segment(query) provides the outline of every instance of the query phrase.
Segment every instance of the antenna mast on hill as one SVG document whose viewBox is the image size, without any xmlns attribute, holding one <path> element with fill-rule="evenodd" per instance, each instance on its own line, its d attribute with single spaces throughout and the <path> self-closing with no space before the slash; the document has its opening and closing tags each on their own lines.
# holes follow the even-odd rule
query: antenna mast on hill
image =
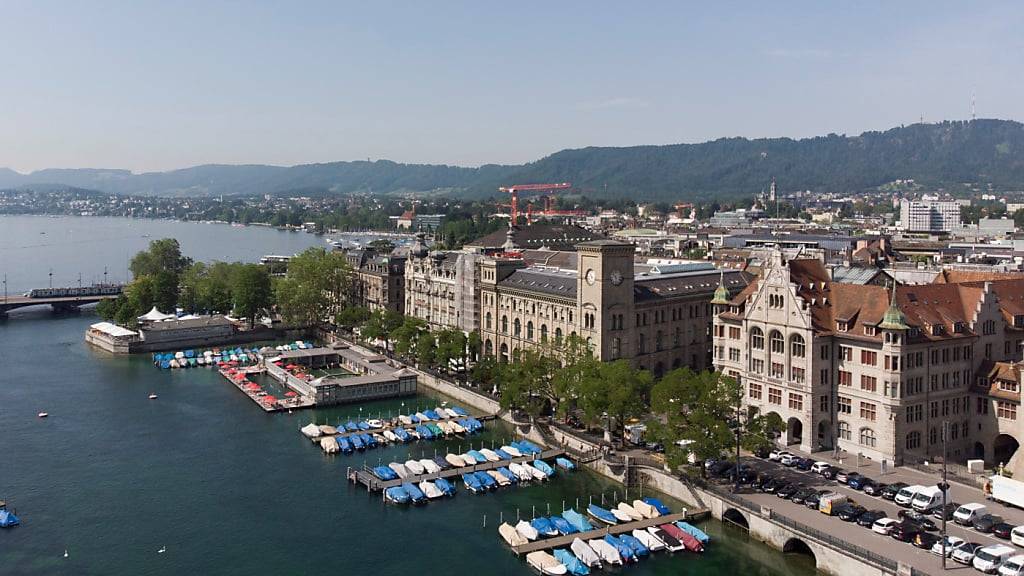
<svg viewBox="0 0 1024 576">
<path fill-rule="evenodd" d="M 975 92 L 976 91 L 972 90 L 971 103 L 971 119 L 972 121 L 976 119 L 976 103 Z"/>
</svg>

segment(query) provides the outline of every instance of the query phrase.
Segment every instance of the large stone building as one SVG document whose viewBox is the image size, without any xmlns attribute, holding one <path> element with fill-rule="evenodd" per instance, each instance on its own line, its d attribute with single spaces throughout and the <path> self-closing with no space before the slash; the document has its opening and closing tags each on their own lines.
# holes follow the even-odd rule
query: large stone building
<svg viewBox="0 0 1024 576">
<path fill-rule="evenodd" d="M 426 246 L 424 233 L 417 233 L 415 243 L 410 247 L 405 266 L 404 281 L 405 314 L 426 321 L 433 330 L 456 328 L 468 333 L 479 328 L 478 268 L 477 263 L 483 257 L 479 254 L 467 251 L 430 251 Z"/>
<path fill-rule="evenodd" d="M 390 310 L 405 313 L 404 280 L 406 257 L 395 252 L 385 255 L 377 254 L 373 249 L 356 249 L 346 251 L 345 256 L 354 273 L 353 278 L 352 295 L 357 305 L 373 310 Z"/>
<path fill-rule="evenodd" d="M 542 252 L 530 253 L 529 258 L 500 256 L 486 258 L 480 264 L 480 327 L 485 354 L 495 356 L 505 362 L 512 361 L 518 350 L 557 342 L 574 334 L 590 342 L 597 357 L 604 361 L 629 358 L 635 366 L 660 374 L 685 365 L 697 370 L 710 368 L 711 298 L 721 280 L 734 293 L 746 286 L 748 275 L 738 271 L 720 272 L 710 265 L 680 265 L 638 266 L 634 262 L 634 245 L 607 239 L 579 242 L 573 258 L 550 258 L 554 265 L 540 259 Z"/>
<path fill-rule="evenodd" d="M 991 400 L 976 393 L 978 388 L 987 390 L 993 363 L 1020 360 L 1024 329 L 1024 279 L 887 287 L 833 282 L 819 259 L 787 259 L 776 249 L 756 280 L 735 297 L 716 296 L 714 330 L 715 368 L 740 380 L 745 390 L 745 404 L 765 413 L 776 412 L 787 425 L 781 440 L 808 452 L 839 447 L 847 452 L 899 464 L 933 457 L 941 451 L 941 429 L 948 422 L 949 455 L 956 460 L 980 457 L 992 462 L 1008 456 L 997 444 L 998 420 L 1016 420 L 1016 408 L 986 409 Z"/>
</svg>

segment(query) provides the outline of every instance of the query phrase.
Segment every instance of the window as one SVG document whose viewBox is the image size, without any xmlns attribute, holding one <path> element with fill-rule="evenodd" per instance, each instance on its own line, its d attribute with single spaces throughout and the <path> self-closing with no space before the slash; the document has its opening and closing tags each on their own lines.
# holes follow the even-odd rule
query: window
<svg viewBox="0 0 1024 576">
<path fill-rule="evenodd" d="M 752 359 L 751 364 L 751 370 L 756 373 L 760 374 L 764 373 L 764 361 L 760 359 Z"/>
<path fill-rule="evenodd" d="M 784 353 L 785 346 L 783 337 L 781 333 L 777 331 L 772 331 L 770 337 L 770 351 L 774 354 L 780 354 Z"/>
<path fill-rule="evenodd" d="M 561 328 L 557 327 L 556 326 L 555 333 L 555 340 L 556 344 L 560 344 L 562 340 L 562 332 Z"/>
<path fill-rule="evenodd" d="M 791 356 L 799 358 L 805 358 L 805 343 L 802 337 L 798 334 L 793 336 L 791 344 Z"/>
<path fill-rule="evenodd" d="M 1010 380 L 1000 379 L 998 382 L 1000 390 L 1012 392 L 1018 392 L 1019 388 L 1018 382 Z"/>
<path fill-rule="evenodd" d="M 929 445 L 933 445 L 938 443 L 938 432 L 937 428 L 933 427 L 929 430 Z"/>
<path fill-rule="evenodd" d="M 803 411 L 803 395 L 796 393 L 789 393 L 789 408 L 793 410 L 799 411 Z"/>
<path fill-rule="evenodd" d="M 906 437 L 906 447 L 908 450 L 912 450 L 920 448 L 921 444 L 921 435 L 919 431 L 913 431 L 908 433 Z"/>
<path fill-rule="evenodd" d="M 784 364 L 777 362 L 772 362 L 770 365 L 770 376 L 776 378 L 784 378 Z"/>
<path fill-rule="evenodd" d="M 877 365 L 877 352 L 865 350 L 861 350 L 861 363 L 867 365 L 873 366 Z"/>
<path fill-rule="evenodd" d="M 492 313 L 488 312 L 485 317 L 485 323 L 486 329 L 490 330 L 492 327 Z"/>
<path fill-rule="evenodd" d="M 848 331 L 848 323 L 849 322 L 841 320 L 837 321 L 837 330 L 841 332 L 845 332 Z"/>
<path fill-rule="evenodd" d="M 876 439 L 875 434 L 873 430 L 869 428 L 864 428 L 860 430 L 860 444 L 866 446 L 871 447 L 875 447 L 876 443 Z"/>
<path fill-rule="evenodd" d="M 829 357 L 829 347 L 826 345 L 822 345 L 820 348 L 820 355 L 822 359 L 828 359 Z"/>
<path fill-rule="evenodd" d="M 992 320 L 986 320 L 983 324 L 983 335 L 990 335 L 995 334 L 995 322 Z"/>
<path fill-rule="evenodd" d="M 751 337 L 751 346 L 753 349 L 762 350 L 764 349 L 764 341 L 763 332 L 759 328 L 755 327 L 750 331 Z"/>
<path fill-rule="evenodd" d="M 1017 406 L 1010 402 L 1000 400 L 996 402 L 997 414 L 998 418 L 1012 420 L 1016 420 Z"/>
<path fill-rule="evenodd" d="M 805 369 L 798 367 L 792 367 L 791 370 L 791 379 L 795 382 L 802 383 L 806 381 L 805 374 Z"/>
<path fill-rule="evenodd" d="M 876 327 L 872 325 L 865 325 L 864 327 L 864 331 L 865 335 L 871 336 L 875 336 L 876 334 Z"/>
<path fill-rule="evenodd" d="M 840 346 L 840 359 L 844 361 L 852 361 L 853 353 L 852 348 L 847 346 Z"/>
<path fill-rule="evenodd" d="M 886 370 L 891 370 L 895 371 L 899 370 L 899 356 L 894 356 L 886 355 L 884 358 L 884 366 Z"/>
<path fill-rule="evenodd" d="M 876 417 L 876 406 L 874 403 L 862 402 L 860 404 L 860 418 L 871 421 L 875 421 Z"/>
<path fill-rule="evenodd" d="M 841 396 L 837 396 L 838 401 L 837 406 L 837 412 L 841 413 L 850 414 L 852 413 L 852 403 L 850 398 Z"/>
<path fill-rule="evenodd" d="M 502 333 L 507 333 L 508 331 L 508 317 L 503 315 L 502 318 L 501 323 L 501 327 Z"/>
<path fill-rule="evenodd" d="M 750 398 L 755 399 L 761 399 L 762 395 L 762 384 L 750 381 L 748 388 L 748 393 Z"/>
<path fill-rule="evenodd" d="M 515 319 L 513 324 L 514 328 L 514 336 L 518 336 L 517 337 L 521 335 L 521 329 L 522 327 L 521 322 L 518 318 L 516 319 Z"/>
<path fill-rule="evenodd" d="M 852 386 L 852 373 L 847 371 L 840 370 L 838 373 L 838 381 L 839 385 L 846 386 Z"/>
<path fill-rule="evenodd" d="M 783 295 L 779 294 L 769 294 L 769 307 L 774 308 L 782 308 L 784 303 Z"/>
<path fill-rule="evenodd" d="M 910 423 L 920 421 L 923 419 L 923 404 L 917 404 L 915 405 L 907 406 L 906 409 L 905 422 Z"/>
<path fill-rule="evenodd" d="M 541 324 L 540 331 L 541 342 L 547 342 L 548 338 L 548 328 L 546 324 Z"/>
<path fill-rule="evenodd" d="M 849 424 L 846 422 L 839 422 L 838 427 L 838 434 L 840 439 L 847 440 L 851 440 L 851 432 Z"/>
<path fill-rule="evenodd" d="M 871 376 L 861 375 L 861 379 L 860 386 L 862 390 L 873 392 L 877 392 L 877 379 Z"/>
<path fill-rule="evenodd" d="M 729 348 L 729 360 L 736 362 L 740 360 L 740 350 L 737 348 Z"/>
<path fill-rule="evenodd" d="M 534 338 L 534 326 L 532 321 L 528 321 L 527 326 L 527 339 L 532 341 Z"/>
<path fill-rule="evenodd" d="M 729 327 L 729 338 L 732 339 L 736 339 L 736 340 L 740 339 L 740 328 L 738 327 Z"/>
<path fill-rule="evenodd" d="M 781 404 L 782 398 L 782 392 L 780 388 L 769 387 L 768 394 L 768 402 L 774 404 Z"/>
<path fill-rule="evenodd" d="M 827 413 L 829 409 L 829 395 L 822 395 L 819 399 L 819 411 Z"/>
</svg>

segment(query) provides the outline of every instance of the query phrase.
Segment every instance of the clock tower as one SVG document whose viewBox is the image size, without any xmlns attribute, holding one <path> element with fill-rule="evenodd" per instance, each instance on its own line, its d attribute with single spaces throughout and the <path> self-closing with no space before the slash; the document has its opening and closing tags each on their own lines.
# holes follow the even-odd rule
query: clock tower
<svg viewBox="0 0 1024 576">
<path fill-rule="evenodd" d="M 580 243 L 576 246 L 578 261 L 577 294 L 579 336 L 592 343 L 595 354 L 602 361 L 632 356 L 633 348 L 628 335 L 633 333 L 634 315 L 634 245 L 610 239 L 603 239 Z"/>
</svg>

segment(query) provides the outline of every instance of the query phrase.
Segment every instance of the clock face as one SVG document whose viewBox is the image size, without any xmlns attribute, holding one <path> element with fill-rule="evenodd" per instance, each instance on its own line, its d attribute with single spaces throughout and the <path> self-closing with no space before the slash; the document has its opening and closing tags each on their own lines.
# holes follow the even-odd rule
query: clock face
<svg viewBox="0 0 1024 576">
<path fill-rule="evenodd" d="M 589 269 L 586 273 L 585 278 L 588 284 L 593 285 L 596 279 L 596 275 L 593 269 Z"/>
<path fill-rule="evenodd" d="M 610 280 L 613 285 L 620 285 L 623 279 L 621 272 L 616 270 L 612 272 L 610 276 Z"/>
</svg>

